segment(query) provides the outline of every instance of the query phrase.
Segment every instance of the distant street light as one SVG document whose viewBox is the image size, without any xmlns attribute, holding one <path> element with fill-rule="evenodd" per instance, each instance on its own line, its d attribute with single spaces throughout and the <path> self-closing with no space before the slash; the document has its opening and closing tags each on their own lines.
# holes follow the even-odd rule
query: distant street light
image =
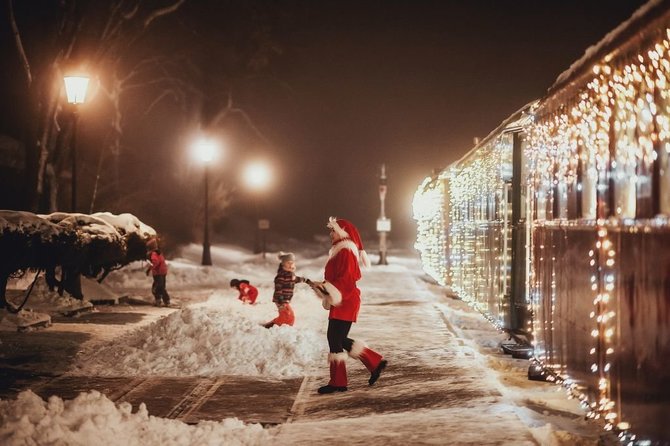
<svg viewBox="0 0 670 446">
<path fill-rule="evenodd" d="M 272 174 L 268 165 L 261 162 L 253 162 L 247 166 L 244 172 L 244 179 L 246 184 L 254 193 L 254 199 L 256 206 L 257 229 L 256 236 L 256 243 L 255 252 L 258 252 L 259 238 L 260 240 L 260 251 L 262 254 L 262 258 L 266 258 L 266 233 L 270 226 L 270 221 L 266 218 L 261 218 L 262 213 L 259 204 L 259 199 L 258 194 L 267 189 L 272 179 Z"/>
<path fill-rule="evenodd" d="M 212 266 L 209 232 L 209 215 L 208 182 L 209 184 L 208 176 L 209 164 L 214 161 L 218 154 L 219 148 L 217 143 L 208 139 L 200 139 L 194 143 L 193 149 L 195 157 L 204 164 L 204 226 L 203 251 L 201 264 L 207 266 Z"/>
<path fill-rule="evenodd" d="M 73 116 L 71 147 L 71 211 L 76 213 L 77 209 L 77 155 L 76 151 L 77 141 L 77 131 L 79 116 L 78 109 L 80 104 L 85 102 L 86 95 L 90 77 L 78 75 L 80 76 L 65 76 L 64 81 L 68 103 L 72 104 Z"/>
</svg>

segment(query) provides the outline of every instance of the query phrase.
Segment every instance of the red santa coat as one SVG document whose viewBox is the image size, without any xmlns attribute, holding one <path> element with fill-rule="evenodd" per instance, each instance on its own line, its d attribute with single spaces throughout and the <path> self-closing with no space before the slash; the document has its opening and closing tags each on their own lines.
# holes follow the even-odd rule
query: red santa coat
<svg viewBox="0 0 670 446">
<path fill-rule="evenodd" d="M 324 277 L 325 281 L 324 286 L 328 293 L 327 300 L 330 305 L 329 319 L 335 319 L 356 322 L 361 303 L 360 292 L 355 283 L 362 278 L 358 260 L 358 250 L 354 242 L 348 239 L 338 240 L 332 247 L 325 268 Z"/>
</svg>

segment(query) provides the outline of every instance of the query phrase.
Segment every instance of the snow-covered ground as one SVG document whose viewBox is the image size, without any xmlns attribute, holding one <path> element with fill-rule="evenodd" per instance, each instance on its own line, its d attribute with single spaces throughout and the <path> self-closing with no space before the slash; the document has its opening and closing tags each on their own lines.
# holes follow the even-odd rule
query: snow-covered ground
<svg viewBox="0 0 670 446">
<path fill-rule="evenodd" d="M 266 329 L 261 325 L 277 316 L 277 311 L 272 299 L 274 287 L 273 281 L 278 265 L 275 254 L 269 254 L 264 259 L 235 247 L 212 247 L 213 268 L 199 266 L 201 246 L 191 245 L 183 250 L 178 257 L 169 262 L 168 287 L 174 302 L 184 304 L 181 309 L 149 326 L 131 333 L 121 342 L 94 348 L 92 354 L 81 358 L 72 373 L 84 375 L 127 376 L 141 375 L 180 376 L 215 376 L 225 374 L 234 374 L 272 378 L 299 377 L 321 362 L 327 350 L 327 344 L 322 332 L 327 320 L 327 314 L 310 288 L 303 284 L 296 285 L 292 306 L 296 315 L 294 327 L 282 326 Z M 148 286 L 142 265 L 135 265 L 110 275 L 109 282 L 117 288 L 134 289 Z M 237 291 L 229 287 L 231 278 L 247 279 L 260 290 L 256 305 L 243 305 L 237 298 Z M 297 256 L 298 275 L 318 279 L 326 257 L 303 259 Z M 190 304 L 190 293 L 205 290 L 208 295 L 206 301 Z"/>
<path fill-rule="evenodd" d="M 424 281 L 417 258 L 413 253 L 395 253 L 386 267 L 373 267 L 360 283 L 369 315 L 352 330 L 389 350 L 392 340 L 399 337 L 398 346 L 412 351 L 389 351 L 391 366 L 410 357 L 426 366 L 463 368 L 463 379 L 476 376 L 480 387 L 502 395 L 493 402 L 485 397 L 473 407 L 435 410 L 411 409 L 392 414 L 378 415 L 370 414 L 333 420 L 295 419 L 288 425 L 265 429 L 233 419 L 188 425 L 180 421 L 153 417 L 143 407 L 131 409 L 127 403 L 116 404 L 94 390 L 67 401 L 54 396 L 45 401 L 30 391 L 21 392 L 16 400 L 0 400 L 0 443 L 9 445 L 32 444 L 165 444 L 169 445 L 212 444 L 307 444 L 324 439 L 324 444 L 347 444 L 342 437 L 339 443 L 324 433 L 355 431 L 362 436 L 368 431 L 402 432 L 402 436 L 391 437 L 390 444 L 459 443 L 465 423 L 455 426 L 452 439 L 439 438 L 451 424 L 444 422 L 436 423 L 436 417 L 455 420 L 480 416 L 479 438 L 496 438 L 512 421 L 524 427 L 527 438 L 516 443 L 552 445 L 597 444 L 597 428 L 584 422 L 580 407 L 556 386 L 526 380 L 527 362 L 499 354 L 498 343 L 505 337 L 463 302 L 445 297 L 443 289 Z M 278 262 L 272 253 L 265 259 L 233 246 L 212 247 L 213 267 L 199 267 L 201 248 L 191 244 L 169 261 L 168 290 L 180 308 L 169 309 L 152 323 L 140 325 L 117 337 L 95 336 L 87 344 L 68 374 L 94 376 L 205 376 L 238 375 L 272 379 L 313 375 L 318 382 L 325 372 L 327 313 L 307 286 L 298 284 L 292 303 L 296 317 L 296 326 L 265 329 L 261 325 L 277 314 L 272 299 L 273 281 Z M 328 245 L 320 249 L 295 247 L 298 275 L 321 281 Z M 144 265 L 138 263 L 113 273 L 105 282 L 115 290 L 149 289 L 151 280 L 144 275 Z M 248 279 L 260 290 L 257 305 L 246 305 L 237 300 L 237 292 L 228 285 L 231 278 Z M 59 304 L 40 290 L 30 300 L 36 305 Z M 297 404 L 310 404 L 312 396 L 298 396 Z M 381 319 L 394 326 L 375 326 L 375 313 Z M 449 393 L 438 380 L 431 384 Z M 420 389 L 425 382 L 407 383 Z"/>
</svg>

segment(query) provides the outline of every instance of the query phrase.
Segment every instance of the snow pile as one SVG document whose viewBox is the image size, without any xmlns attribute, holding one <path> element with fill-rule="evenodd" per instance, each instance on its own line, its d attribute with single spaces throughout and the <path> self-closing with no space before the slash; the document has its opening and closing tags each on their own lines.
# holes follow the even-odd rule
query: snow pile
<svg viewBox="0 0 670 446">
<path fill-rule="evenodd" d="M 267 329 L 261 326 L 261 316 L 274 317 L 270 312 L 274 305 L 267 304 L 255 315 L 257 306 L 244 305 L 232 297 L 222 302 L 215 300 L 216 304 L 193 306 L 179 310 L 147 327 L 132 333 L 120 342 L 97 349 L 91 356 L 81 357 L 72 373 L 79 375 L 124 376 L 201 376 L 238 375 L 280 378 L 303 376 L 307 370 L 322 364 L 327 352 L 326 340 L 321 332 L 303 325 L 294 327 L 283 326 Z M 305 321 L 314 321 L 313 317 L 304 317 Z M 322 317 L 324 327 L 326 315 L 324 311 Z"/>
<path fill-rule="evenodd" d="M 66 401 L 54 396 L 45 401 L 31 391 L 23 391 L 13 401 L 0 401 L 0 443 L 7 446 L 33 444 L 89 445 L 96 444 L 129 446 L 153 444 L 168 445 L 203 445 L 208 444 L 245 445 L 255 445 L 268 444 L 271 435 L 258 424 L 245 424 L 235 418 L 228 418 L 218 422 L 204 421 L 192 427 L 180 421 L 149 416 L 145 405 L 141 404 L 137 412 L 133 413 L 130 403 L 115 404 L 97 391 L 82 393 L 75 399 Z"/>
<path fill-rule="evenodd" d="M 24 331 L 29 331 L 31 326 L 39 324 L 50 325 L 51 323 L 51 317 L 46 314 L 23 309 L 17 313 L 11 313 L 7 311 L 0 311 L 0 330 L 8 330 L 15 331 L 18 329 Z"/>
<path fill-rule="evenodd" d="M 80 300 L 72 297 L 65 292 L 61 297 L 56 290 L 50 291 L 44 277 L 39 277 L 35 283 L 26 304 L 26 308 L 31 310 L 43 312 L 51 315 L 60 313 L 67 314 L 83 309 L 91 308 L 94 306 L 87 300 Z M 21 291 L 8 293 L 9 300 L 16 305 L 21 304 L 28 290 L 19 290 Z M 33 278 L 35 274 L 30 274 Z"/>
</svg>

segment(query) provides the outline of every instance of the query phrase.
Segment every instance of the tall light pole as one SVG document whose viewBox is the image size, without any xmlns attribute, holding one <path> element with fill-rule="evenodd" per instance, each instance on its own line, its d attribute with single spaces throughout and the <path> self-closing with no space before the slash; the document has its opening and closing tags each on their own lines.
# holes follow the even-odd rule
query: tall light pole
<svg viewBox="0 0 670 446">
<path fill-rule="evenodd" d="M 270 183 L 272 175 L 268 165 L 259 161 L 250 163 L 245 169 L 244 174 L 244 179 L 246 184 L 255 193 L 257 226 L 256 240 L 260 241 L 262 258 L 266 258 L 266 233 L 270 226 L 269 219 L 263 217 L 259 208 L 258 201 L 258 194 L 266 189 Z"/>
<path fill-rule="evenodd" d="M 391 220 L 385 217 L 385 200 L 387 189 L 387 180 L 384 163 L 382 164 L 379 185 L 380 209 L 380 216 L 377 221 L 377 230 L 379 234 L 379 265 L 388 265 L 387 256 L 387 241 L 386 237 L 391 228 Z"/>
<path fill-rule="evenodd" d="M 218 146 L 214 141 L 206 139 L 199 139 L 194 145 L 194 155 L 204 164 L 204 226 L 202 259 L 201 264 L 205 266 L 212 266 L 210 239 L 209 234 L 209 199 L 208 195 L 209 171 L 209 165 L 216 157 L 218 150 Z"/>
<path fill-rule="evenodd" d="M 71 212 L 77 212 L 77 154 L 76 150 L 77 142 L 77 131 L 79 116 L 78 109 L 80 104 L 85 102 L 86 95 L 89 81 L 89 77 L 80 75 L 74 76 L 69 75 L 64 77 L 65 86 L 68 103 L 72 105 L 73 115 L 71 146 Z"/>
</svg>

